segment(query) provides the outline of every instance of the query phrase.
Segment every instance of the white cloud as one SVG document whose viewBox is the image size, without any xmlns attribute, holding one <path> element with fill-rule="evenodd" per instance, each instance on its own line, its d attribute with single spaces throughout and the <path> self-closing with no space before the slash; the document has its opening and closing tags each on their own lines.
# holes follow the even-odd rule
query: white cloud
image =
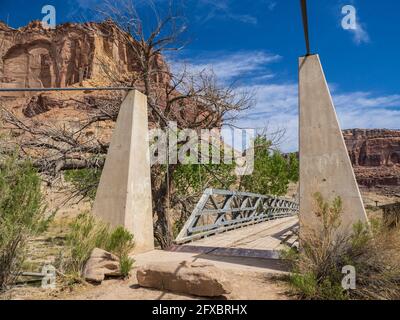
<svg viewBox="0 0 400 320">
<path fill-rule="evenodd" d="M 252 15 L 248 14 L 236 13 L 232 11 L 232 0 L 221 0 L 217 1 L 213 0 L 199 0 L 198 4 L 209 11 L 206 17 L 201 19 L 203 23 L 216 18 L 230 20 L 235 20 L 243 23 L 254 24 L 254 25 L 258 23 L 258 19 Z"/>
<path fill-rule="evenodd" d="M 359 22 L 358 21 L 356 27 L 353 31 L 352 29 L 348 30 L 352 33 L 353 33 L 353 41 L 358 45 L 359 45 L 363 43 L 369 43 L 370 41 L 370 37 L 367 31 L 366 30 L 365 24 L 363 24 Z"/>
<path fill-rule="evenodd" d="M 372 92 L 352 92 L 354 93 L 342 94 L 338 94 L 334 96 L 336 107 L 341 108 L 364 108 L 369 107 L 369 108 L 392 107 L 400 107 L 400 95 L 396 94 L 394 95 L 378 96 L 374 96 Z"/>
<path fill-rule="evenodd" d="M 206 54 L 202 57 L 201 55 L 191 59 L 186 59 L 185 64 L 187 69 L 193 72 L 200 72 L 204 70 L 213 70 L 219 80 L 223 82 L 230 82 L 236 78 L 245 77 L 252 73 L 253 77 L 256 72 L 263 72 L 263 74 L 258 76 L 258 80 L 265 79 L 270 79 L 274 77 L 274 75 L 266 70 L 266 66 L 280 60 L 281 56 L 275 54 L 271 54 L 263 51 L 241 51 L 243 52 L 231 53 L 222 53 L 217 56 L 216 54 L 211 55 Z M 172 68 L 175 70 L 180 70 L 183 65 L 181 62 L 172 61 Z"/>
<path fill-rule="evenodd" d="M 237 125 L 241 127 L 248 127 L 263 131 L 266 127 L 269 134 L 282 130 L 286 131 L 284 139 L 281 142 L 280 148 L 285 151 L 297 150 L 298 112 L 298 93 L 297 84 L 289 83 L 284 84 L 263 84 L 244 87 L 239 89 L 254 90 L 257 102 L 255 106 L 246 112 L 238 122 Z"/>
<path fill-rule="evenodd" d="M 268 84 L 252 86 L 256 93 L 257 97 L 257 104 L 250 110 L 246 112 L 238 122 L 237 126 L 256 128 L 268 127 L 270 132 L 274 132 L 285 128 L 286 132 L 285 138 L 279 147 L 285 152 L 298 150 L 298 93 L 297 84 L 288 83 L 286 84 Z M 361 128 L 368 129 L 377 128 L 400 129 L 400 95 L 377 95 L 371 92 L 350 92 L 333 94 L 333 98 L 340 123 L 343 129 L 352 128 Z"/>
</svg>

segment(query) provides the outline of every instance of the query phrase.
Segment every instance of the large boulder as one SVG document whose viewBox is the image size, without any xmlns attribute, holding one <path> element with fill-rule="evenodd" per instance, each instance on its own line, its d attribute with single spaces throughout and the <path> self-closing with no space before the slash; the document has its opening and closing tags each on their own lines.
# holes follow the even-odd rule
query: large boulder
<svg viewBox="0 0 400 320">
<path fill-rule="evenodd" d="M 120 271 L 119 260 L 115 255 L 99 248 L 95 248 L 92 252 L 90 257 L 85 266 L 83 274 L 85 280 L 89 282 L 101 283 L 105 278 L 107 276 L 119 276 L 121 275 Z"/>
<path fill-rule="evenodd" d="M 186 261 L 179 263 L 174 262 L 148 264 L 139 268 L 137 272 L 137 278 L 139 286 L 176 292 L 205 297 L 219 297 L 231 293 L 232 289 L 230 284 L 227 280 L 225 273 L 210 263 L 200 262 L 193 262 Z"/>
</svg>

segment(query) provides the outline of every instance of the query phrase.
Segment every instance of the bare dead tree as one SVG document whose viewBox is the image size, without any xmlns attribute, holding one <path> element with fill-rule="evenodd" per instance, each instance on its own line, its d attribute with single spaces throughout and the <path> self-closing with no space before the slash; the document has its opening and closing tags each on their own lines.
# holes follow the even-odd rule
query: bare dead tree
<svg viewBox="0 0 400 320">
<path fill-rule="evenodd" d="M 105 1 L 105 6 L 98 10 L 108 19 L 105 23 L 112 27 L 116 25 L 120 31 L 117 41 L 121 41 L 130 48 L 134 72 L 130 77 L 122 76 L 104 61 L 103 68 L 113 81 L 137 88 L 148 96 L 148 104 L 150 112 L 150 122 L 157 127 L 166 128 L 170 121 L 176 121 L 179 128 L 204 129 L 218 128 L 224 123 L 232 122 L 244 110 L 252 105 L 254 96 L 249 92 L 238 92 L 234 86 L 220 86 L 214 73 L 206 70 L 196 74 L 189 72 L 186 68 L 178 74 L 174 74 L 162 60 L 166 52 L 179 51 L 184 43 L 181 38 L 186 29 L 185 20 L 169 6 L 164 15 L 160 14 L 153 2 L 148 2 L 156 23 L 151 28 L 142 18 L 131 0 Z M 35 159 L 34 163 L 40 171 L 55 177 L 63 170 L 89 168 L 102 168 L 109 143 L 92 136 L 85 135 L 88 129 L 105 121 L 115 122 L 122 96 L 113 96 L 108 99 L 95 99 L 95 101 L 77 100 L 77 104 L 86 105 L 87 119 L 82 122 L 79 128 L 71 128 L 67 126 L 56 126 L 36 123 L 32 120 L 22 120 L 12 112 L 3 107 L 2 116 L 7 126 L 19 134 L 18 143 L 25 154 Z M 155 218 L 155 236 L 162 248 L 168 248 L 172 243 L 172 224 L 169 210 L 170 206 L 170 196 L 174 191 L 174 182 L 172 176 L 178 165 L 167 165 L 166 169 L 160 166 L 152 167 L 153 203 Z M 185 203 L 186 198 L 180 202 Z"/>
</svg>

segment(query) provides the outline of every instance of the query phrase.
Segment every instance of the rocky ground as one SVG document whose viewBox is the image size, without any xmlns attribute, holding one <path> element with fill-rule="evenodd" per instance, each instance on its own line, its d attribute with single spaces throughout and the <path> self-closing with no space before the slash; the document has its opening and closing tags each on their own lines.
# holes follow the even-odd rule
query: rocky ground
<svg viewBox="0 0 400 320">
<path fill-rule="evenodd" d="M 23 299 L 36 300 L 58 299 L 67 300 L 177 300 L 200 300 L 204 298 L 139 287 L 136 276 L 132 276 L 126 280 L 111 279 L 105 281 L 100 285 L 82 284 L 71 286 L 60 287 L 54 290 L 41 288 L 32 286 L 22 286 L 14 288 L 1 297 L 7 299 L 19 300 Z M 229 276 L 233 289 L 232 293 L 218 299 L 263 300 L 285 300 L 290 299 L 290 292 L 283 280 L 276 276 L 261 273 L 247 274 L 237 271 L 232 271 Z M 132 275 L 136 274 L 136 268 L 133 268 Z"/>
</svg>

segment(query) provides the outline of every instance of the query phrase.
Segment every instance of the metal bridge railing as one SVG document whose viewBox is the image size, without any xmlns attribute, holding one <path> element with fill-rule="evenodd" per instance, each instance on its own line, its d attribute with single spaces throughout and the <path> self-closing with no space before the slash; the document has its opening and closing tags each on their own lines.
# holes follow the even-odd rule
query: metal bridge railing
<svg viewBox="0 0 400 320">
<path fill-rule="evenodd" d="M 294 215 L 298 213 L 299 209 L 298 203 L 287 199 L 273 196 L 266 196 L 258 194 L 212 189 L 206 189 L 181 231 L 175 240 L 175 243 L 181 244 L 236 228 L 269 220 L 277 219 Z"/>
</svg>

